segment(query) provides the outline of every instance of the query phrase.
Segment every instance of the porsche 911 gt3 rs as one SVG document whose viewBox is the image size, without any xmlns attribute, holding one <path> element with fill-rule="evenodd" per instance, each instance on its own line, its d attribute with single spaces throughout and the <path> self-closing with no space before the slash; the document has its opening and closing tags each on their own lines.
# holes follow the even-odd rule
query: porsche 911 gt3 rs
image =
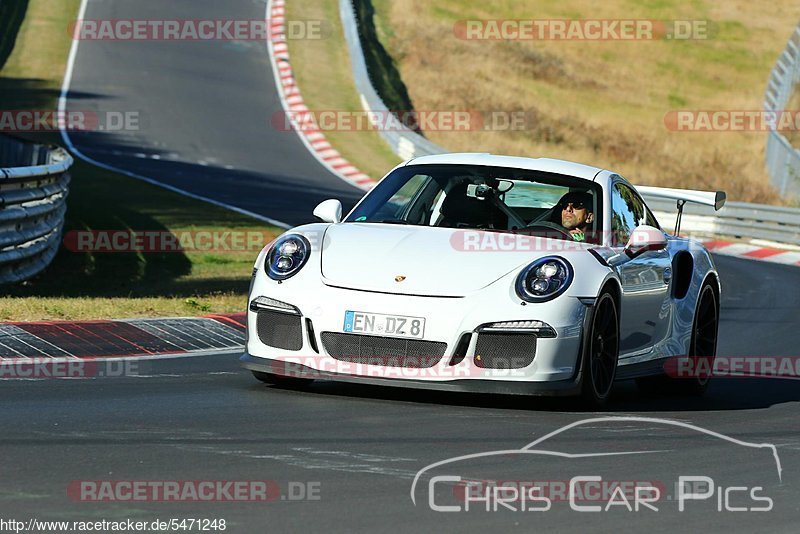
<svg viewBox="0 0 800 534">
<path fill-rule="evenodd" d="M 711 257 L 699 242 L 666 233 L 635 187 L 615 172 L 566 161 L 477 154 L 446 154 L 412 159 L 391 170 L 343 219 L 339 200 L 321 202 L 313 214 L 323 222 L 304 225 L 286 232 L 263 250 L 255 263 L 249 298 L 246 351 L 241 364 L 262 381 L 301 384 L 317 378 L 445 390 L 554 395 L 581 394 L 592 403 L 604 403 L 615 380 L 663 375 L 665 359 L 685 355 L 715 357 L 721 284 Z M 679 206 L 688 201 L 722 207 L 725 193 L 647 188 L 649 194 L 676 199 Z M 701 393 L 707 386 L 707 376 L 674 381 L 690 392 Z"/>
</svg>

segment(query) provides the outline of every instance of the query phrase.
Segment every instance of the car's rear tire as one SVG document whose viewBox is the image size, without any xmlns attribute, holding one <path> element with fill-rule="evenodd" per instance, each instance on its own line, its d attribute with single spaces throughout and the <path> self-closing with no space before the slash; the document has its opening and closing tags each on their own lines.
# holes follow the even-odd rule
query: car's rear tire
<svg viewBox="0 0 800 534">
<path fill-rule="evenodd" d="M 258 380 L 265 383 L 273 385 L 295 388 L 305 387 L 311 384 L 314 380 L 308 378 L 290 377 L 259 371 L 251 371 L 254 377 Z"/>
<path fill-rule="evenodd" d="M 583 361 L 581 392 L 583 400 L 591 406 L 600 406 L 606 403 L 611 393 L 616 375 L 619 352 L 619 318 L 616 301 L 611 293 L 603 292 L 597 300 L 592 315 L 591 324 L 585 346 Z"/>
<path fill-rule="evenodd" d="M 708 360 L 703 367 L 709 370 L 713 369 L 714 360 L 716 356 L 719 320 L 719 307 L 718 298 L 711 284 L 707 282 L 701 288 L 692 329 L 692 335 L 690 343 L 689 358 Z M 700 373 L 695 373 L 694 377 L 673 379 L 676 389 L 682 393 L 695 396 L 702 396 L 707 389 L 711 377 L 709 373 L 704 376 Z"/>
</svg>

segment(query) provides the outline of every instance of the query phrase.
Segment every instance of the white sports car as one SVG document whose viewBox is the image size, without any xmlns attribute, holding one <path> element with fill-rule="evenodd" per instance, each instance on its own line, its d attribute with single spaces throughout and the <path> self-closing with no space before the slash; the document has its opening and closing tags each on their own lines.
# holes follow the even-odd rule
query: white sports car
<svg viewBox="0 0 800 534">
<path fill-rule="evenodd" d="M 615 380 L 663 375 L 669 357 L 715 357 L 721 285 L 711 257 L 699 242 L 666 234 L 636 189 L 622 177 L 610 171 L 565 161 L 476 154 L 448 154 L 420 157 L 400 164 L 378 183 L 343 220 L 339 200 L 326 200 L 313 211 L 322 222 L 304 225 L 286 232 L 263 250 L 256 261 L 250 288 L 246 352 L 240 362 L 261 381 L 299 385 L 316 378 L 446 390 L 549 395 L 581 394 L 595 405 L 606 401 Z M 725 194 L 648 188 L 648 194 L 677 199 L 679 215 L 686 200 L 721 208 Z M 670 381 L 696 394 L 707 386 L 707 375 Z"/>
</svg>

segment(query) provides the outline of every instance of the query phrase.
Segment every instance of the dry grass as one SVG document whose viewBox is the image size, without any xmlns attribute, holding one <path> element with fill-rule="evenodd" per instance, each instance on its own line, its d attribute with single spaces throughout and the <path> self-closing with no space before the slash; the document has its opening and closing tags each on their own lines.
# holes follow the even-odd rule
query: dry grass
<svg viewBox="0 0 800 534">
<path fill-rule="evenodd" d="M 429 138 L 453 151 L 490 151 L 496 153 L 563 158 L 614 169 L 636 183 L 703 189 L 720 188 L 728 191 L 730 199 L 774 203 L 783 201 L 769 184 L 764 165 L 765 134 L 756 132 L 669 132 L 663 118 L 669 110 L 757 110 L 761 107 L 767 76 L 800 17 L 800 4 L 786 0 L 779 0 L 768 8 L 756 2 L 699 0 L 689 3 L 667 0 L 590 2 L 586 0 L 537 1 L 535 8 L 523 0 L 476 3 L 463 0 L 439 0 L 425 3 L 414 0 L 377 0 L 378 30 L 388 41 L 383 44 L 395 57 L 416 109 L 522 110 L 528 114 L 528 128 L 522 131 L 428 132 Z M 655 19 L 712 20 L 711 39 L 687 41 L 467 41 L 454 38 L 453 27 L 457 20 L 502 18 Z"/>
<path fill-rule="evenodd" d="M 323 20 L 326 29 L 323 40 L 289 40 L 289 54 L 295 77 L 306 105 L 312 110 L 322 111 L 337 110 L 356 112 L 363 111 L 351 74 L 351 66 L 338 12 L 338 0 L 290 0 L 286 6 L 288 20 Z M 400 161 L 375 131 L 328 131 L 324 133 L 328 140 L 344 157 L 352 162 L 363 172 L 375 179 L 379 179 Z M 289 131 L 286 135 L 295 135 Z"/>
</svg>

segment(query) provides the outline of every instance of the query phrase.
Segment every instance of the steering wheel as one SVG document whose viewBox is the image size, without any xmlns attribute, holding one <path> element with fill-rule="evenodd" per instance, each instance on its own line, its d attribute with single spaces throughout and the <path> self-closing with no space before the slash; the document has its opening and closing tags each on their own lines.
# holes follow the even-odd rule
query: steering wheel
<svg viewBox="0 0 800 534">
<path fill-rule="evenodd" d="M 555 223 L 547 221 L 535 221 L 527 226 L 521 229 L 521 231 L 525 232 L 529 231 L 534 232 L 538 229 L 545 230 L 555 230 L 563 236 L 568 240 L 573 240 L 572 236 L 567 229 Z"/>
</svg>

